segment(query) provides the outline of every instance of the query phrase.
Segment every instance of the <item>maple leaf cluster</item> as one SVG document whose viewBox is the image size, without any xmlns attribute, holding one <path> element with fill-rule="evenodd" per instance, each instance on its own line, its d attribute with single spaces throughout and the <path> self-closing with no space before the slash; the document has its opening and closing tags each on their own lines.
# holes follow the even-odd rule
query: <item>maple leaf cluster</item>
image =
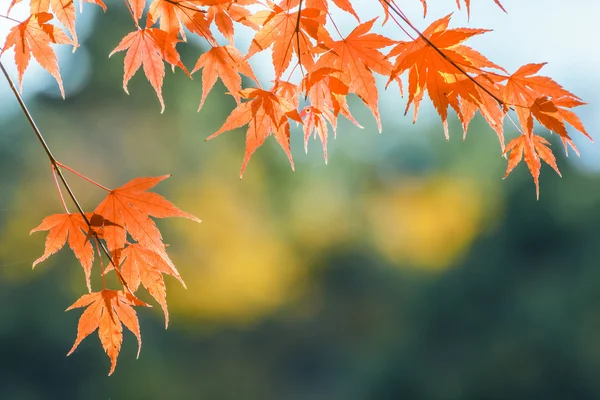
<svg viewBox="0 0 600 400">
<path fill-rule="evenodd" d="M 406 75 L 408 99 L 405 114 L 412 104 L 415 122 L 426 92 L 441 118 L 446 137 L 449 136 L 447 119 L 449 107 L 456 112 L 466 135 L 469 123 L 478 111 L 498 135 L 503 153 L 508 155 L 507 175 L 523 157 L 533 177 L 539 197 L 539 176 L 542 159 L 558 172 L 554 156 L 548 146 L 549 142 L 534 132 L 534 122 L 559 135 L 567 151 L 568 144 L 578 152 L 567 131 L 567 124 L 589 137 L 583 125 L 572 109 L 586 103 L 550 78 L 537 75 L 544 63 L 525 65 L 512 74 L 463 43 L 470 38 L 485 33 L 487 29 L 449 28 L 451 15 L 441 18 L 420 32 L 393 0 L 378 0 L 384 17 L 383 24 L 393 22 L 409 40 L 397 40 L 374 32 L 376 19 L 362 22 L 351 0 L 283 0 L 279 2 L 250 0 L 125 0 L 135 29 L 126 35 L 109 55 L 125 50 L 123 88 L 128 93 L 127 82 L 142 67 L 164 110 L 162 91 L 166 63 L 190 76 L 202 69 L 202 92 L 199 110 L 219 77 L 237 104 L 221 128 L 207 139 L 247 125 L 245 154 L 240 174 L 241 178 L 252 154 L 271 135 L 275 137 L 293 166 L 290 144 L 290 119 L 302 125 L 305 145 L 312 135 L 321 140 L 327 162 L 327 140 L 330 129 L 335 136 L 339 114 L 360 126 L 348 107 L 348 94 L 356 95 L 371 111 L 381 131 L 375 73 L 388 79 L 388 83 L 397 82 L 402 92 L 402 75 Z M 51 44 L 78 45 L 75 27 L 76 14 L 72 0 L 25 0 L 30 2 L 31 16 L 11 29 L 1 52 L 14 47 L 20 84 L 31 55 L 56 78 L 64 96 L 58 65 Z M 271 49 L 275 75 L 271 88 L 262 88 L 248 61 L 254 54 Z M 200 56 L 190 73 L 182 62 L 177 47 L 191 35 L 197 35 L 211 48 Z M 357 25 L 347 37 L 340 34 L 330 11 L 332 4 L 357 19 Z M 236 22 L 256 31 L 246 55 L 235 47 Z M 508 115 L 521 135 L 505 146 L 503 131 L 504 120 Z M 471 0 L 455 0 L 459 9 L 464 6 L 470 15 Z M 71 38 L 51 22 L 55 16 L 68 31 Z M 228 43 L 221 43 L 212 35 L 215 26 Z M 242 89 L 242 75 L 248 77 L 255 86 Z M 103 0 L 85 0 L 100 6 L 106 11 Z M 425 17 L 428 11 L 426 0 L 421 0 Z M 301 78 L 293 81 L 294 71 L 301 71 Z M 12 0 L 9 9 L 23 0 Z M 501 10 L 506 11 L 499 0 L 494 0 Z M 300 108 L 301 97 L 307 104 Z M 145 24 L 139 25 L 145 13 Z"/>
<path fill-rule="evenodd" d="M 44 254 L 33 263 L 34 267 L 62 248 L 67 242 L 84 270 L 88 292 L 66 310 L 87 306 L 79 321 L 76 340 L 68 355 L 72 353 L 83 339 L 97 329 L 102 346 L 111 360 L 110 375 L 114 371 L 122 341 L 122 325 L 126 326 L 138 339 L 138 357 L 141 346 L 141 336 L 137 316 L 132 306 L 149 306 L 134 295 L 141 284 L 159 304 L 165 314 L 165 327 L 169 326 L 165 284 L 163 275 L 171 275 L 185 285 L 179 273 L 168 255 L 160 232 L 151 218 L 182 217 L 201 222 L 198 218 L 182 211 L 160 195 L 147 191 L 169 176 L 157 177 L 137 178 L 116 189 L 108 190 L 107 196 L 92 213 L 78 214 L 65 213 L 48 216 L 30 232 L 47 231 Z M 100 271 L 104 288 L 96 292 L 92 291 L 91 274 L 95 251 L 94 244 L 102 264 L 101 245 L 105 245 L 110 258 L 108 266 Z M 123 290 L 111 290 L 106 287 L 105 274 L 112 270 L 116 271 Z"/>
</svg>

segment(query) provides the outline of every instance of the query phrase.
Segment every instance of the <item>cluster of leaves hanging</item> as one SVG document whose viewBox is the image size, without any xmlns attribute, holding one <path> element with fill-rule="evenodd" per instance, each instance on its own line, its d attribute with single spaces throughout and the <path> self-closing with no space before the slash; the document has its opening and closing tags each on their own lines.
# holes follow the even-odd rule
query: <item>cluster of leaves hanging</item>
<svg viewBox="0 0 600 400">
<path fill-rule="evenodd" d="M 139 323 L 133 306 L 149 306 L 134 294 L 141 284 L 162 308 L 165 318 L 165 328 L 169 325 L 164 274 L 171 275 L 185 285 L 179 273 L 168 255 L 159 230 L 151 218 L 182 217 L 201 222 L 198 218 L 182 211 L 161 196 L 148 190 L 169 176 L 137 178 L 116 189 L 111 190 L 94 182 L 65 166 L 61 165 L 108 192 L 106 198 L 90 213 L 70 213 L 63 200 L 65 213 L 48 216 L 30 232 L 47 231 L 44 254 L 33 263 L 34 267 L 62 248 L 67 242 L 83 268 L 89 294 L 84 295 L 66 310 L 87 306 L 80 318 L 75 343 L 67 355 L 71 354 L 83 339 L 98 329 L 99 339 L 111 362 L 109 375 L 113 373 L 122 344 L 122 325 L 126 326 L 136 337 L 138 342 L 138 357 L 141 346 L 141 337 Z M 91 274 L 94 257 L 94 244 L 98 255 L 103 286 L 101 291 L 92 291 Z M 105 275 L 114 270 L 122 286 L 121 290 L 108 290 Z M 103 268 L 101 248 L 106 249 L 109 256 L 109 264 Z"/>
<path fill-rule="evenodd" d="M 451 15 L 441 18 L 420 32 L 392 0 L 379 0 L 384 24 L 393 21 L 409 40 L 396 40 L 373 32 L 377 19 L 362 21 L 350 0 L 333 0 L 334 5 L 356 18 L 357 25 L 347 37 L 340 34 L 330 12 L 331 0 L 282 0 L 278 3 L 254 0 L 148 0 L 124 0 L 135 25 L 110 54 L 125 51 L 123 88 L 127 93 L 127 83 L 141 66 L 156 92 L 163 110 L 162 88 L 166 62 L 189 76 L 202 68 L 201 107 L 219 77 L 237 104 L 220 129 L 207 139 L 247 125 L 246 148 L 241 175 L 254 151 L 271 135 L 279 142 L 293 167 L 290 145 L 290 119 L 303 125 L 305 145 L 312 134 L 322 142 L 326 162 L 329 130 L 335 135 L 339 114 L 360 126 L 348 108 L 347 96 L 354 93 L 370 109 L 381 132 L 375 73 L 387 78 L 389 84 L 395 82 L 402 88 L 401 76 L 407 73 L 408 99 L 405 114 L 412 104 L 415 122 L 426 91 L 440 116 L 448 138 L 448 107 L 456 112 L 466 135 L 468 125 L 478 110 L 498 135 L 503 152 L 508 158 L 507 175 L 524 159 L 533 177 L 539 197 L 539 177 L 542 159 L 560 174 L 547 140 L 534 132 L 534 122 L 559 135 L 567 151 L 568 144 L 577 151 L 567 131 L 566 123 L 589 137 L 583 125 L 572 109 L 585 103 L 550 78 L 537 75 L 544 63 L 524 65 L 512 74 L 463 43 L 471 37 L 485 33 L 487 29 L 449 28 Z M 97 329 L 103 347 L 111 360 L 110 374 L 114 370 L 122 339 L 122 323 L 133 332 L 141 346 L 140 328 L 133 306 L 148 306 L 134 295 L 141 284 L 164 310 L 166 326 L 168 322 L 164 274 L 170 274 L 184 284 L 168 255 L 160 233 L 150 217 L 183 217 L 198 221 L 196 217 L 183 212 L 159 195 L 147 191 L 168 176 L 153 178 L 136 178 L 118 189 L 108 190 L 107 196 L 92 213 L 70 214 L 65 206 L 66 213 L 49 216 L 33 231 L 48 231 L 45 250 L 34 266 L 59 250 L 67 242 L 84 269 L 89 294 L 84 295 L 67 309 L 87 307 L 81 317 L 71 354 L 82 340 Z M 3 22 L 14 23 L 0 54 L 13 47 L 20 86 L 31 56 L 57 80 L 64 98 L 64 91 L 53 44 L 65 44 L 77 47 L 75 6 L 72 0 L 24 0 L 30 4 L 30 16 L 22 22 L 9 17 L 11 8 L 22 0 L 12 0 Z M 191 73 L 182 62 L 176 47 L 190 34 L 202 37 L 211 48 L 199 58 Z M 275 75 L 270 89 L 261 87 L 248 61 L 251 56 L 270 48 Z M 102 262 L 101 247 L 107 249 L 109 265 L 101 269 L 104 290 L 92 292 L 90 276 L 94 257 L 94 244 Z M 255 34 L 246 55 L 234 46 L 235 22 L 250 27 Z M 504 146 L 503 123 L 510 111 L 514 112 L 519 136 Z M 123 286 L 122 290 L 108 290 L 103 276 L 112 269 Z M 221 44 L 212 34 L 213 23 L 229 43 Z M 242 89 L 242 75 L 251 79 L 256 86 Z M 84 0 L 99 6 L 106 10 L 103 0 Z M 302 78 L 292 83 L 293 72 L 299 70 Z M 65 27 L 68 34 L 55 24 L 54 17 Z M 470 0 L 464 0 L 465 9 L 470 13 Z M 427 0 L 421 0 L 425 16 L 427 9 Z M 301 97 L 309 104 L 300 108 Z M 145 24 L 139 25 L 146 11 Z M 499 0 L 493 0 L 505 12 Z"/>
<path fill-rule="evenodd" d="M 445 133 L 448 138 L 448 107 L 458 114 L 465 136 L 470 122 L 478 110 L 498 135 L 503 154 L 508 156 L 507 176 L 523 157 L 534 179 L 538 196 L 541 159 L 559 172 L 548 141 L 534 132 L 534 121 L 560 136 L 566 151 L 569 145 L 577 150 L 567 131 L 566 123 L 589 137 L 582 123 L 572 109 L 586 103 L 550 78 L 537 75 L 544 63 L 525 65 L 512 74 L 463 43 L 469 38 L 489 31 L 485 29 L 449 28 L 451 15 L 443 17 L 421 31 L 410 21 L 393 0 L 375 0 L 382 6 L 383 24 L 393 21 L 410 40 L 397 40 L 372 32 L 377 19 L 362 22 L 351 0 L 333 0 L 334 5 L 356 18 L 357 26 L 348 36 L 342 36 L 330 14 L 331 0 L 283 0 L 279 2 L 251 0 L 147 0 L 124 0 L 133 20 L 134 31 L 126 34 L 111 54 L 125 50 L 123 87 L 127 93 L 127 83 L 140 67 L 155 90 L 163 110 L 162 88 L 166 62 L 189 76 L 202 68 L 202 90 L 200 109 L 218 77 L 238 104 L 220 129 L 207 139 L 247 125 L 245 154 L 240 174 L 240 178 L 252 154 L 271 135 L 275 136 L 294 168 L 290 148 L 290 118 L 303 126 L 305 146 L 311 135 L 320 138 L 327 162 L 327 139 L 330 128 L 335 136 L 338 117 L 342 115 L 360 127 L 348 108 L 347 96 L 354 93 L 369 108 L 381 129 L 375 73 L 397 83 L 402 91 L 401 76 L 406 72 L 408 84 L 408 100 L 405 112 L 413 105 L 415 122 L 422 99 L 427 92 L 441 118 Z M 77 44 L 75 25 L 75 8 L 72 0 L 25 0 L 30 2 L 32 16 L 13 27 L 1 51 L 14 47 L 20 83 L 31 55 L 56 78 L 64 97 L 56 56 L 50 44 Z M 176 47 L 191 34 L 201 37 L 211 47 L 199 58 L 191 73 L 182 62 Z M 262 88 L 248 61 L 253 55 L 270 48 L 275 75 L 271 88 Z M 246 55 L 234 46 L 235 21 L 256 31 Z M 503 123 L 507 114 L 521 135 L 504 146 Z M 214 25 L 229 43 L 219 43 L 211 30 Z M 251 79 L 256 86 L 243 89 L 241 74 Z M 50 22 L 55 18 L 70 32 L 71 38 Z M 297 69 L 303 76 L 295 82 L 289 81 Z M 107 11 L 103 0 L 84 0 L 98 5 Z M 426 0 L 421 0 L 425 16 L 428 11 Z M 471 0 L 463 0 L 469 15 Z M 12 0 L 9 9 L 23 0 Z M 300 97 L 308 104 L 300 109 Z M 146 9 L 145 24 L 139 25 Z M 515 114 L 518 121 L 511 119 L 509 110 Z M 506 12 L 499 0 L 493 1 Z M 461 9 L 461 0 L 456 0 L 457 7 Z"/>
</svg>

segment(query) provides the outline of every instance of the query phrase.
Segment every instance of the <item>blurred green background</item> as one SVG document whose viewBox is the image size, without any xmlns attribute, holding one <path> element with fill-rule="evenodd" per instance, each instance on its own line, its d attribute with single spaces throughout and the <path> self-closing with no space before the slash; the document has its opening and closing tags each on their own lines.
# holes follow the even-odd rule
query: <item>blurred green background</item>
<svg viewBox="0 0 600 400">
<path fill-rule="evenodd" d="M 73 343 L 80 311 L 62 312 L 86 290 L 83 273 L 69 250 L 63 250 L 31 271 L 31 263 L 43 252 L 44 234 L 27 235 L 46 215 L 62 212 L 47 159 L 2 81 L 0 133 L 0 399 L 344 399 L 600 399 L 600 245 L 600 175 L 574 167 L 563 158 L 558 142 L 552 141 L 564 179 L 543 165 L 540 201 L 536 201 L 533 180 L 523 165 L 503 182 L 505 165 L 494 132 L 477 117 L 465 142 L 456 119 L 451 125 L 451 141 L 445 142 L 439 117 L 425 108 L 415 126 L 396 117 L 406 100 L 382 104 L 384 133 L 379 136 L 367 108 L 355 101 L 350 105 L 365 129 L 359 131 L 341 117 L 337 140 L 329 140 L 329 166 L 324 164 L 318 142 L 312 140 L 305 156 L 299 128 L 292 131 L 292 146 L 297 172 L 291 172 L 286 157 L 272 138 L 254 155 L 241 182 L 238 177 L 243 154 L 245 129 L 233 131 L 207 143 L 203 140 L 219 128 L 235 104 L 219 81 L 201 113 L 196 113 L 201 91 L 200 73 L 191 81 L 180 71 L 166 74 L 164 93 L 167 109 L 162 115 L 153 90 L 140 71 L 129 84 L 130 97 L 122 91 L 123 54 L 105 57 L 132 26 L 122 8 L 114 7 L 94 21 L 93 32 L 62 68 L 68 99 L 59 99 L 56 85 L 27 98 L 34 117 L 60 161 L 112 188 L 138 176 L 174 175 L 156 189 L 184 210 L 204 220 L 202 225 L 175 219 L 157 221 L 188 289 L 167 277 L 170 326 L 166 332 L 160 308 L 138 309 L 144 345 L 137 361 L 135 337 L 127 330 L 115 374 L 108 379 L 109 362 L 94 333 L 69 357 L 64 357 Z M 83 206 L 92 211 L 104 193 L 72 175 L 68 176 Z M 180 47 L 185 65 L 193 65 L 203 48 L 192 44 Z M 140 298 L 152 301 L 142 289 Z"/>
</svg>

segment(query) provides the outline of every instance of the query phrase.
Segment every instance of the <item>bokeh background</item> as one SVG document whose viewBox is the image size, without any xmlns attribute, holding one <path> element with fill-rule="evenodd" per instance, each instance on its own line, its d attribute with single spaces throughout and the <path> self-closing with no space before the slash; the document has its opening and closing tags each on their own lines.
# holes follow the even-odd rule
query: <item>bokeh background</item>
<svg viewBox="0 0 600 400">
<path fill-rule="evenodd" d="M 189 289 L 167 277 L 170 325 L 166 332 L 160 307 L 139 310 L 144 346 L 137 361 L 135 338 L 127 331 L 115 374 L 108 379 L 109 362 L 94 333 L 71 356 L 65 357 L 73 342 L 80 311 L 62 312 L 85 291 L 83 272 L 68 249 L 30 270 L 31 263 L 43 252 L 44 234 L 28 235 L 45 215 L 62 212 L 46 157 L 6 85 L 0 79 L 0 399 L 345 399 L 600 399 L 600 179 L 597 147 L 578 140 L 583 159 L 565 158 L 557 141 L 552 141 L 564 179 L 542 166 L 541 197 L 537 202 L 532 178 L 523 164 L 503 182 L 505 165 L 494 132 L 477 117 L 465 142 L 455 117 L 451 124 L 451 141 L 445 141 L 439 117 L 426 105 L 416 125 L 399 116 L 407 101 L 393 89 L 381 99 L 384 131 L 380 136 L 366 108 L 353 98 L 351 106 L 365 130 L 359 130 L 341 118 L 337 139 L 329 143 L 329 165 L 324 164 L 318 142 L 310 142 L 308 155 L 303 153 L 301 131 L 294 129 L 291 143 L 297 170 L 293 173 L 273 138 L 253 156 L 242 181 L 238 177 L 244 146 L 244 130 L 233 131 L 207 143 L 204 139 L 218 129 L 234 105 L 219 82 L 200 113 L 196 113 L 202 88 L 199 72 L 191 82 L 182 72 L 167 73 L 163 90 L 167 107 L 163 115 L 153 90 L 140 71 L 129 84 L 130 96 L 122 91 L 123 55 L 106 56 L 133 26 L 121 2 L 109 2 L 107 15 L 87 4 L 79 20 L 80 48 L 73 54 L 66 47 L 58 53 L 68 99 L 62 101 L 55 82 L 36 65 L 25 75 L 24 94 L 33 114 L 59 160 L 111 188 L 135 177 L 174 174 L 156 190 L 205 222 L 201 224 L 175 219 L 158 221 L 173 258 Z M 594 138 L 600 125 L 599 47 L 591 39 L 600 8 L 596 1 L 503 1 L 509 15 L 504 15 L 491 1 L 477 0 L 469 23 L 464 12 L 455 14 L 456 24 L 495 29 L 472 43 L 486 55 L 512 70 L 527 62 L 551 61 L 544 71 L 590 103 L 578 112 Z M 103 192 L 74 176 L 69 177 L 76 194 L 89 211 L 101 200 Z M 422 26 L 456 8 L 454 1 L 430 5 L 430 17 L 421 21 L 420 1 L 404 8 Z M 180 47 L 185 64 L 192 67 L 203 49 L 201 42 Z M 262 80 L 269 81 L 268 53 L 252 61 Z M 355 6 L 367 15 L 379 11 L 363 0 Z M 0 33 L 5 35 L 11 24 L 0 17 Z M 346 19 L 342 29 L 352 30 L 352 18 Z M 507 123 L 507 139 L 517 135 Z M 12 52 L 1 57 L 10 66 Z M 9 2 L 0 0 L 2 13 Z"/>
</svg>

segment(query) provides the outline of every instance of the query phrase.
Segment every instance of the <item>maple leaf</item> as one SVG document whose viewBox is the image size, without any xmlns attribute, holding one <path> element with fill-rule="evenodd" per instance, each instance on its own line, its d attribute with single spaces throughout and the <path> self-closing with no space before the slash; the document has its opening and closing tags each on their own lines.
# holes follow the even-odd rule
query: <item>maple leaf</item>
<svg viewBox="0 0 600 400">
<path fill-rule="evenodd" d="M 390 76 L 390 81 L 405 71 L 409 70 L 409 97 L 405 111 L 405 115 L 412 103 L 414 107 L 413 123 L 417 118 L 420 103 L 426 90 L 442 120 L 445 134 L 449 138 L 447 119 L 449 105 L 455 110 L 463 122 L 464 129 L 469 122 L 462 116 L 460 99 L 480 105 L 486 102 L 482 99 L 480 87 L 482 83 L 478 85 L 473 77 L 469 77 L 468 73 L 475 74 L 483 74 L 483 68 L 503 69 L 469 47 L 461 44 L 471 37 L 490 31 L 486 29 L 472 29 L 466 28 L 448 29 L 451 15 L 447 15 L 431 24 L 416 40 L 409 42 L 401 42 L 391 50 L 388 57 L 396 57 L 393 70 Z M 501 121 L 495 121 L 496 127 L 501 127 Z"/>
<path fill-rule="evenodd" d="M 340 113 L 360 128 L 363 128 L 353 117 L 350 112 L 346 102 L 346 96 L 350 88 L 331 73 L 340 71 L 329 68 L 322 68 L 308 74 L 302 81 L 302 86 L 307 93 L 310 106 L 305 107 L 300 115 L 304 122 L 304 140 L 305 150 L 307 152 L 308 140 L 314 131 L 314 136 L 319 138 L 323 146 L 325 162 L 327 164 L 327 140 L 328 130 L 327 121 L 332 127 L 335 138 L 337 126 L 337 118 Z"/>
<path fill-rule="evenodd" d="M 218 45 L 210 30 L 210 23 L 205 16 L 205 11 L 199 8 L 196 0 L 154 0 L 150 6 L 149 10 L 149 14 L 153 20 L 159 20 L 161 29 L 169 33 L 172 37 L 177 37 L 179 33 L 185 41 L 185 36 L 184 27 L 193 33 L 205 38 L 212 47 Z"/>
<path fill-rule="evenodd" d="M 345 38 L 339 41 L 334 41 L 327 38 L 319 46 L 319 51 L 326 51 L 315 64 L 313 71 L 325 67 L 336 69 L 331 75 L 347 85 L 350 92 L 357 94 L 362 101 L 369 107 L 377 122 L 379 132 L 381 132 L 381 124 L 378 107 L 378 92 L 373 71 L 388 77 L 392 72 L 392 65 L 379 50 L 397 42 L 378 34 L 369 33 L 376 19 L 376 18 L 359 25 Z"/>
<path fill-rule="evenodd" d="M 319 21 L 321 10 L 314 8 L 305 8 L 299 11 L 292 12 L 291 9 L 299 6 L 299 0 L 283 0 L 279 5 L 269 2 L 268 3 L 272 11 L 267 15 L 262 27 L 255 35 L 248 51 L 247 58 L 272 46 L 272 59 L 275 70 L 275 76 L 277 81 L 289 65 L 294 54 L 299 58 L 299 64 L 310 69 L 314 64 L 312 52 L 310 50 L 313 46 L 310 38 L 321 40 L 327 35 Z"/>
<path fill-rule="evenodd" d="M 497 82 L 506 82 L 502 92 L 503 100 L 506 104 L 505 111 L 512 105 L 526 134 L 531 134 L 533 130 L 533 118 L 537 119 L 540 124 L 564 138 L 569 139 L 565 124 L 567 122 L 587 137 L 591 139 L 580 120 L 569 108 L 580 106 L 586 104 L 581 99 L 565 89 L 551 78 L 543 76 L 533 76 L 547 63 L 531 63 L 521 67 L 510 76 L 492 76 L 491 78 Z"/>
<path fill-rule="evenodd" d="M 124 73 L 123 86 L 124 90 L 128 95 L 127 83 L 142 65 L 147 78 L 155 90 L 159 99 L 161 106 L 161 112 L 163 112 L 165 107 L 162 95 L 162 87 L 165 71 L 163 60 L 174 66 L 181 68 L 188 75 L 190 74 L 182 63 L 179 55 L 175 48 L 176 43 L 180 41 L 161 29 L 147 27 L 146 29 L 140 29 L 126 35 L 115 49 L 110 53 L 109 57 L 115 53 L 120 51 L 127 50 L 124 62 Z M 152 19 L 148 18 L 149 24 Z"/>
<path fill-rule="evenodd" d="M 68 240 L 69 246 L 81 264 L 85 273 L 88 290 L 91 292 L 91 287 L 90 278 L 94 255 L 92 244 L 87 240 L 86 233 L 88 230 L 88 226 L 81 214 L 54 214 L 43 219 L 39 226 L 31 230 L 30 234 L 35 232 L 44 231 L 49 231 L 46 238 L 44 254 L 33 262 L 33 268 L 35 266 L 60 250 Z"/>
<path fill-rule="evenodd" d="M 202 68 L 202 96 L 198 110 L 201 109 L 208 94 L 216 82 L 218 76 L 220 77 L 224 84 L 239 105 L 240 97 L 239 93 L 242 88 L 242 81 L 239 73 L 243 74 L 251 78 L 254 82 L 259 83 L 251 67 L 239 50 L 232 46 L 224 46 L 214 47 L 200 56 L 192 72 L 193 73 Z"/>
<path fill-rule="evenodd" d="M 504 150 L 504 154 L 510 153 L 508 160 L 508 165 L 504 178 L 506 178 L 515 167 L 524 159 L 533 178 L 536 186 L 536 196 L 539 200 L 539 178 L 541 166 L 541 159 L 553 168 L 560 177 L 561 175 L 557 166 L 555 157 L 549 147 L 550 143 L 542 137 L 534 134 L 530 135 L 522 134 L 517 138 L 510 141 Z"/>
<path fill-rule="evenodd" d="M 66 311 L 76 308 L 87 307 L 81 316 L 78 325 L 76 340 L 67 355 L 68 357 L 76 349 L 83 339 L 98 329 L 99 338 L 104 350 L 111 360 L 109 376 L 114 372 L 118 355 L 120 351 L 122 342 L 122 325 L 126 326 L 136 337 L 138 342 L 138 358 L 141 348 L 141 337 L 139 324 L 137 316 L 132 306 L 150 306 L 129 293 L 105 289 L 99 292 L 95 292 L 84 295 L 69 307 Z"/>
<path fill-rule="evenodd" d="M 22 77 L 29 64 L 32 55 L 38 63 L 52 75 L 58 83 L 63 99 L 65 95 L 56 55 L 50 44 L 52 43 L 63 44 L 75 44 L 66 35 L 63 31 L 48 22 L 53 18 L 52 14 L 45 12 L 41 12 L 32 15 L 23 22 L 11 28 L 7 36 L 3 47 L 0 56 L 7 50 L 14 46 L 15 58 L 15 62 L 17 66 L 20 89 L 22 92 Z"/>
<path fill-rule="evenodd" d="M 219 130 L 210 136 L 206 140 L 212 139 L 224 132 L 238 128 L 248 124 L 248 129 L 246 135 L 246 150 L 240 173 L 241 178 L 251 156 L 257 148 L 261 146 L 269 135 L 273 134 L 288 157 L 293 170 L 294 166 L 290 150 L 290 129 L 288 117 L 301 123 L 302 121 L 293 103 L 289 100 L 272 92 L 261 89 L 249 88 L 241 91 L 240 96 L 251 101 L 241 103 L 233 110 Z"/>
<path fill-rule="evenodd" d="M 304 130 L 304 142 L 305 152 L 308 152 L 308 141 L 312 133 L 314 132 L 314 136 L 319 138 L 322 144 L 323 148 L 325 162 L 327 165 L 327 142 L 328 128 L 327 121 L 335 121 L 333 114 L 326 109 L 323 111 L 317 107 L 309 106 L 304 108 L 300 115 L 304 122 L 303 132 Z M 335 127 L 334 132 L 335 134 Z"/>
<path fill-rule="evenodd" d="M 153 298 L 160 304 L 165 316 L 165 329 L 168 325 L 169 318 L 166 300 L 166 288 L 162 274 L 172 275 L 180 281 L 185 288 L 185 285 L 179 273 L 171 263 L 166 262 L 162 256 L 138 244 L 130 244 L 121 252 L 120 257 L 122 264 L 120 268 L 120 272 L 131 290 L 135 292 L 141 283 L 148 291 Z"/>
<path fill-rule="evenodd" d="M 50 8 L 52 8 L 53 13 L 57 18 L 68 30 L 72 35 L 75 45 L 77 41 L 75 26 L 75 9 L 73 0 L 30 0 L 30 10 L 31 14 L 45 13 L 49 13 Z M 12 0 L 6 13 L 9 14 L 13 6 L 21 2 L 23 0 Z M 101 0 L 85 0 L 100 5 L 106 10 L 106 7 Z"/>
<path fill-rule="evenodd" d="M 206 13 L 206 19 L 210 25 L 213 21 L 217 28 L 230 43 L 234 44 L 234 21 L 245 25 L 255 30 L 259 29 L 258 25 L 250 20 L 251 12 L 245 6 L 256 4 L 255 0 L 238 0 L 234 2 L 230 0 L 204 0 L 200 2 L 203 6 L 208 6 Z"/>
<path fill-rule="evenodd" d="M 133 14 L 134 20 L 137 22 L 141 17 L 143 13 L 143 11 L 145 7 L 145 0 L 127 0 L 129 4 L 130 9 Z"/>
<path fill-rule="evenodd" d="M 149 216 L 158 218 L 173 217 L 182 217 L 201 222 L 198 218 L 182 211 L 159 194 L 147 191 L 163 180 L 169 177 L 170 175 L 155 177 L 135 178 L 119 188 L 111 190 L 107 196 L 97 207 L 93 213 L 101 215 L 105 220 L 112 221 L 111 225 L 105 225 L 103 229 L 103 238 L 111 252 L 116 250 L 123 249 L 127 240 L 127 232 L 136 241 L 149 250 L 158 254 L 173 268 L 172 263 L 168 257 L 160 232 Z"/>
</svg>

